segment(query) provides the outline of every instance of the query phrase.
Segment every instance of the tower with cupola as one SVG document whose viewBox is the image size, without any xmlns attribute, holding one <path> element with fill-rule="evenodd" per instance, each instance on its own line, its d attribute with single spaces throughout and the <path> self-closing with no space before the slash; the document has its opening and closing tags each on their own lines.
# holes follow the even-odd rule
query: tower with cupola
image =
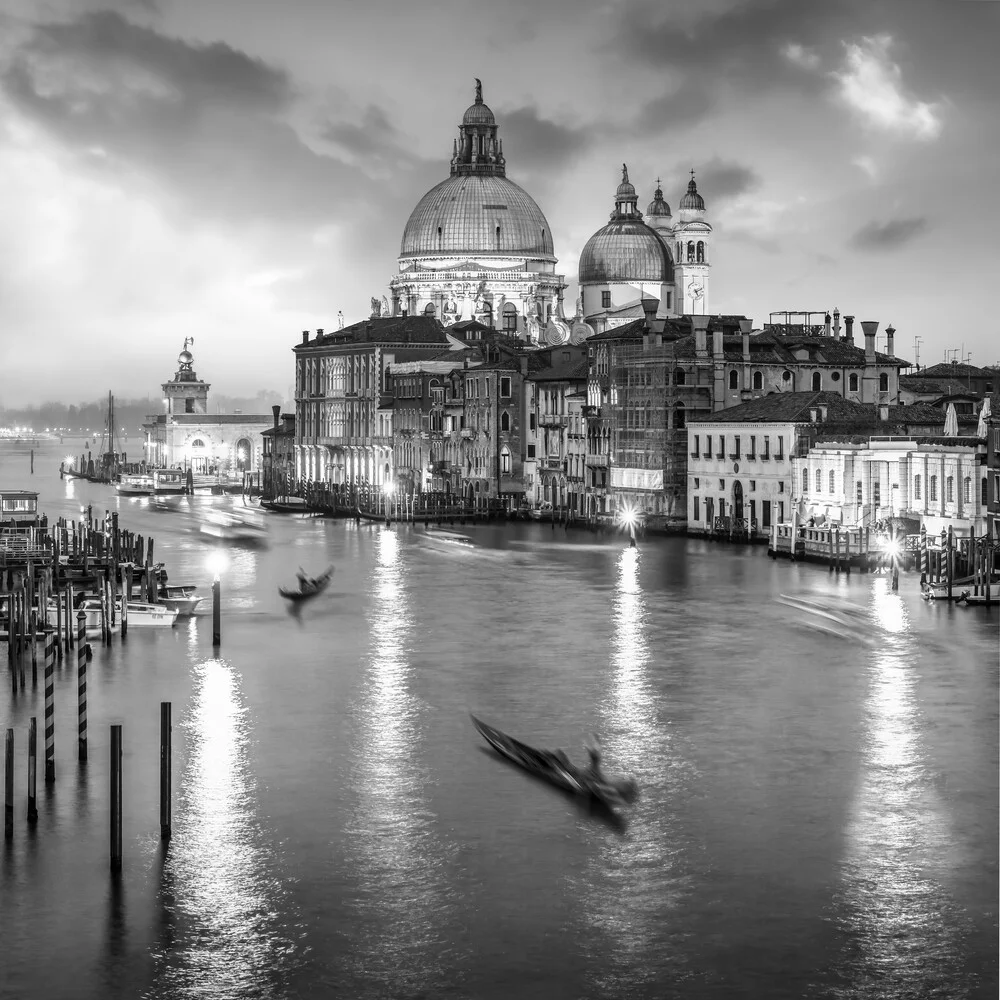
<svg viewBox="0 0 1000 1000">
<path fill-rule="evenodd" d="M 687 191 L 678 204 L 678 217 L 671 234 L 676 290 L 680 312 L 686 314 L 708 314 L 710 310 L 710 282 L 712 227 L 706 220 L 705 201 L 698 191 L 693 169 Z"/>
<path fill-rule="evenodd" d="M 187 348 L 192 341 L 185 337 L 183 350 L 178 357 L 178 368 L 172 380 L 162 384 L 163 396 L 167 414 L 207 413 L 207 398 L 210 385 L 199 379 L 193 368 L 193 356 Z"/>
</svg>

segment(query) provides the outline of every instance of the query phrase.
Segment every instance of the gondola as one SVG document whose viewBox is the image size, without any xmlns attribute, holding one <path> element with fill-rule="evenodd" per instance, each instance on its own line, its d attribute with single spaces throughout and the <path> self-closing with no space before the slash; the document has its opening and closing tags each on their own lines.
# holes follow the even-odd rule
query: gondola
<svg viewBox="0 0 1000 1000">
<path fill-rule="evenodd" d="M 472 721 L 483 738 L 504 758 L 565 791 L 588 799 L 595 804 L 612 811 L 634 800 L 637 793 L 635 782 L 630 779 L 598 781 L 571 763 L 562 751 L 550 751 L 529 746 L 488 725 L 472 715 Z"/>
<path fill-rule="evenodd" d="M 324 573 L 311 579 L 307 585 L 298 590 L 294 590 L 279 587 L 279 594 L 284 598 L 296 602 L 300 602 L 316 596 L 324 591 L 329 583 L 334 571 L 332 564 Z"/>
</svg>

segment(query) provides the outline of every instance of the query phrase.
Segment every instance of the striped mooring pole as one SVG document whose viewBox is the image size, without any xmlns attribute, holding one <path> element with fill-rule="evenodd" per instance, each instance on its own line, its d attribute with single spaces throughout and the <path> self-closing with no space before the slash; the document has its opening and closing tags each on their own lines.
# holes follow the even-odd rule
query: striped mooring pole
<svg viewBox="0 0 1000 1000">
<path fill-rule="evenodd" d="M 45 666 L 45 705 L 44 714 L 45 736 L 45 784 L 52 784 L 55 780 L 54 733 L 54 659 L 47 656 Z"/>
<path fill-rule="evenodd" d="M 81 763 L 86 763 L 88 758 L 87 733 L 87 701 L 86 692 L 87 688 L 86 673 L 86 614 L 82 610 L 78 613 L 77 648 L 78 703 L 78 758 Z"/>
</svg>

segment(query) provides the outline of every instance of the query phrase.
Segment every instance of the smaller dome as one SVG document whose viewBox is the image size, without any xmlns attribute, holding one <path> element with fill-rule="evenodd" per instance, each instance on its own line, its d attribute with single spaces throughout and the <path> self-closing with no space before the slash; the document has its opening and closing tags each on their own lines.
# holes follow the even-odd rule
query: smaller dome
<svg viewBox="0 0 1000 1000">
<path fill-rule="evenodd" d="M 682 209 L 701 211 L 705 211 L 705 203 L 698 191 L 692 170 L 692 177 L 689 183 L 687 191 L 679 203 L 679 208 Z"/>
<path fill-rule="evenodd" d="M 579 262 L 578 280 L 582 284 L 604 284 L 612 282 L 673 282 L 673 269 L 671 259 L 655 231 L 639 220 L 617 220 L 608 224 L 592 236 L 584 246 Z"/>
<path fill-rule="evenodd" d="M 646 214 L 649 216 L 671 217 L 671 212 L 669 204 L 664 200 L 662 190 L 658 182 L 653 201 L 648 205 Z"/>
<path fill-rule="evenodd" d="M 190 365 L 193 361 L 193 355 L 185 349 L 180 354 L 178 358 L 178 363 L 181 365 Z"/>
<path fill-rule="evenodd" d="M 634 187 L 629 180 L 627 170 L 627 166 L 623 163 L 623 178 L 617 189 L 616 196 L 616 202 L 634 199 L 637 195 Z"/>
<path fill-rule="evenodd" d="M 485 125 L 494 126 L 496 123 L 494 115 L 491 109 L 482 100 L 471 105 L 464 113 L 462 123 L 464 125 Z"/>
</svg>

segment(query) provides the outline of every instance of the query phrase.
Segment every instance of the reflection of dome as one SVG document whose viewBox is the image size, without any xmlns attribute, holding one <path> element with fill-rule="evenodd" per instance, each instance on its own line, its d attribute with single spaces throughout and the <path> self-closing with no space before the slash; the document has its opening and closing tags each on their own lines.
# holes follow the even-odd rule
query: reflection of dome
<svg viewBox="0 0 1000 1000">
<path fill-rule="evenodd" d="M 610 222 L 589 239 L 581 254 L 579 264 L 579 282 L 594 283 L 648 281 L 661 283 L 673 281 L 672 265 L 661 240 L 650 228 L 640 221 L 622 221 Z"/>
<path fill-rule="evenodd" d="M 679 202 L 679 209 L 685 210 L 705 211 L 705 203 L 703 198 L 698 192 L 693 173 L 686 193 Z"/>
<path fill-rule="evenodd" d="M 535 201 L 515 183 L 500 174 L 485 175 L 455 174 L 434 187 L 420 200 L 406 224 L 402 239 L 400 255 L 404 257 L 433 255 L 456 256 L 467 255 L 528 256 L 554 259 L 553 241 L 548 223 Z"/>
</svg>

